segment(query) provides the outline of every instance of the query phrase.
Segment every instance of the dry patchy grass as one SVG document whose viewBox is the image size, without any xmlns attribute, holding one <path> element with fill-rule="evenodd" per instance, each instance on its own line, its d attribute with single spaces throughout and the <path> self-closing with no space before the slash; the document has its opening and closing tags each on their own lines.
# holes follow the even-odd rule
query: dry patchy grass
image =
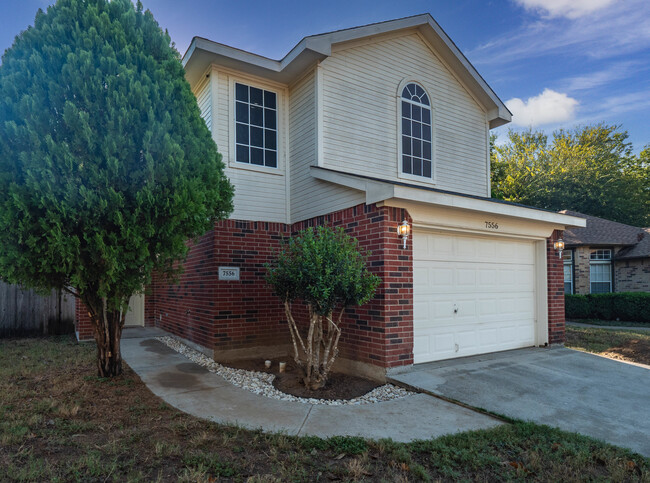
<svg viewBox="0 0 650 483">
<path fill-rule="evenodd" d="M 650 481 L 650 462 L 638 455 L 582 436 L 528 423 L 516 423 L 485 431 L 478 431 L 407 444 L 396 443 L 390 440 L 367 441 L 360 438 L 338 437 L 326 439 L 269 434 L 206 422 L 171 408 L 151 393 L 131 370 L 115 380 L 97 379 L 94 370 L 94 348 L 90 345 L 80 345 L 68 338 L 0 340 L 0 480 L 63 481 L 222 481 L 263 482 L 308 481 L 490 481 L 501 480 L 576 481 L 581 480 Z"/>
<path fill-rule="evenodd" d="M 650 332 L 644 331 L 602 329 L 572 326 L 566 326 L 566 346 L 572 348 L 605 356 L 610 358 L 650 365 Z"/>
</svg>

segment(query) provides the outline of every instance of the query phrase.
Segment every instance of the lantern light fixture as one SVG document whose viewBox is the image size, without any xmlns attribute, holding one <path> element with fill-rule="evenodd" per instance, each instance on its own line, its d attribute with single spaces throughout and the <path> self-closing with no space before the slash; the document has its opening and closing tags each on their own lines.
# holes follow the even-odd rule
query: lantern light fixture
<svg viewBox="0 0 650 483">
<path fill-rule="evenodd" d="M 405 218 L 404 220 L 401 224 L 397 226 L 397 231 L 398 237 L 402 239 L 403 241 L 403 248 L 406 249 L 406 245 L 408 237 L 410 233 L 410 226 L 407 220 Z"/>
<path fill-rule="evenodd" d="M 562 253 L 565 248 L 565 243 L 562 238 L 560 238 L 554 242 L 554 249 L 559 252 L 559 258 L 562 258 Z"/>
</svg>

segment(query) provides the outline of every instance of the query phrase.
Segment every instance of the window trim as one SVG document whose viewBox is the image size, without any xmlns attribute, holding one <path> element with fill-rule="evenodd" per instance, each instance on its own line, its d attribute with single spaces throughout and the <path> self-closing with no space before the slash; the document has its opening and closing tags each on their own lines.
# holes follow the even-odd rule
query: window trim
<svg viewBox="0 0 650 483">
<path fill-rule="evenodd" d="M 284 158 L 286 127 L 285 117 L 286 88 L 244 76 L 228 74 L 229 101 L 228 116 L 228 139 L 229 143 L 227 164 L 229 168 L 260 172 L 275 175 L 284 176 L 285 172 L 285 162 Z M 236 96 L 235 91 L 237 83 L 276 93 L 276 120 L 277 166 L 273 167 L 257 165 L 236 161 L 236 121 L 235 116 Z"/>
<path fill-rule="evenodd" d="M 433 97 L 427 88 L 421 82 L 416 80 L 412 76 L 402 80 L 397 88 L 396 99 L 396 114 L 397 136 L 397 177 L 399 178 L 417 182 L 427 185 L 435 185 L 437 181 L 436 156 L 436 143 L 434 127 L 436 123 L 436 111 L 434 107 Z M 402 120 L 402 91 L 411 82 L 421 87 L 429 98 L 430 104 L 428 107 L 431 113 L 431 169 L 432 173 L 430 178 L 425 177 L 403 172 Z"/>
<path fill-rule="evenodd" d="M 593 249 L 589 248 L 589 268 L 590 266 L 589 275 L 589 293 L 594 293 L 592 289 L 592 283 L 607 283 L 603 281 L 597 282 L 592 282 L 592 272 L 591 267 L 595 265 L 602 266 L 609 266 L 609 292 L 595 292 L 598 293 L 612 293 L 614 289 L 613 278 L 614 278 L 613 269 L 613 250 L 609 248 L 599 248 Z M 609 258 L 605 259 L 592 259 L 591 257 L 593 253 L 598 252 L 603 252 L 605 251 L 609 252 Z"/>
<path fill-rule="evenodd" d="M 566 286 L 564 294 L 575 294 L 575 253 L 573 249 L 569 249 L 564 252 L 570 255 L 570 259 L 563 258 L 563 270 L 568 266 L 570 267 L 570 274 L 571 278 L 569 282 L 571 287 L 570 291 L 566 293 Z M 566 278 L 563 283 L 565 284 L 567 283 Z"/>
</svg>

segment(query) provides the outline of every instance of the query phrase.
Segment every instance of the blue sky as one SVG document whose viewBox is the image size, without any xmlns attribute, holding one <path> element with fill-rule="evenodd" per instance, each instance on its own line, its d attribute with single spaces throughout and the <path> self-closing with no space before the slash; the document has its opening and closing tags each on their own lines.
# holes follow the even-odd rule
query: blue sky
<svg viewBox="0 0 650 483">
<path fill-rule="evenodd" d="M 438 1 L 411 0 L 407 2 L 384 1 L 330 0 L 326 2 L 290 1 L 143 0 L 145 8 L 149 8 L 163 28 L 167 28 L 181 53 L 185 51 L 193 36 L 200 36 L 276 59 L 281 58 L 304 36 L 427 12 L 431 13 L 515 115 L 510 128 L 521 129 L 529 126 L 551 132 L 555 129 L 600 122 L 620 124 L 627 130 L 637 152 L 650 142 L 650 0 L 460 0 Z M 53 2 L 46 0 L 0 0 L 0 51 L 10 47 L 15 35 L 32 23 L 36 10 Z M 495 130 L 504 142 L 508 127 Z"/>
</svg>

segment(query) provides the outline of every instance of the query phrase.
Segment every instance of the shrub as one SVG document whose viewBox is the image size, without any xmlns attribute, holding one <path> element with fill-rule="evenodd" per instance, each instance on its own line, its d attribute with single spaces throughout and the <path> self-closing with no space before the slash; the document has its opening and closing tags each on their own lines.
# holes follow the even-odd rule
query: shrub
<svg viewBox="0 0 650 483">
<path fill-rule="evenodd" d="M 282 300 L 284 304 L 294 350 L 294 359 L 302 374 L 305 387 L 314 390 L 323 387 L 338 353 L 338 343 L 341 332 L 341 320 L 346 307 L 363 305 L 372 298 L 380 282 L 379 278 L 367 269 L 367 254 L 362 254 L 357 240 L 347 235 L 341 227 L 335 229 L 324 226 L 302 230 L 299 235 L 284 245 L 273 264 L 267 265 L 267 281 Z M 290 305 L 296 299 L 307 304 L 309 311 L 309 329 L 306 339 L 301 335 Z"/>
<path fill-rule="evenodd" d="M 620 292 L 618 293 L 595 294 L 581 295 L 573 295 L 569 294 L 565 295 L 565 314 L 568 319 L 591 319 L 632 321 L 641 322 L 650 322 L 650 293 L 642 292 Z"/>
</svg>

